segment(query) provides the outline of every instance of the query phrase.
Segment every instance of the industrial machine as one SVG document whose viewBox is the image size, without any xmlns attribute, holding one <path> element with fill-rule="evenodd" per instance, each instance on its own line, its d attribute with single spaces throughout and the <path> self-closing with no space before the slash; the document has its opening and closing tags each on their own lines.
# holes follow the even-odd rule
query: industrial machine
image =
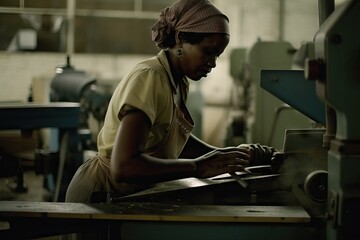
<svg viewBox="0 0 360 240">
<path fill-rule="evenodd" d="M 354 32 L 351 26 L 360 22 L 359 18 L 360 8 L 360 1 L 354 0 L 349 0 L 338 6 L 335 11 L 334 1 L 319 1 L 320 27 L 314 39 L 314 57 L 306 60 L 304 75 L 308 84 L 315 85 L 316 95 L 326 106 L 322 107 L 316 100 L 312 105 L 306 102 L 313 98 L 314 92 L 306 91 L 306 99 L 302 98 L 301 101 L 294 101 L 296 97 L 296 90 L 288 85 L 288 89 L 295 96 L 288 98 L 286 102 L 318 122 L 323 122 L 323 115 L 325 115 L 325 128 L 320 135 L 313 130 L 298 130 L 307 140 L 301 143 L 297 143 L 290 148 L 286 145 L 292 140 L 299 140 L 298 136 L 286 134 L 285 139 L 284 151 L 285 157 L 284 166 L 289 165 L 293 172 L 296 168 L 296 174 L 302 173 L 304 168 L 304 160 L 312 165 L 312 170 L 308 174 L 300 191 L 294 191 L 295 195 L 302 191 L 308 199 L 304 199 L 301 195 L 298 199 L 302 205 L 316 216 L 320 216 L 327 221 L 326 232 L 326 239 L 359 239 L 360 235 L 357 230 L 358 224 L 360 193 L 359 189 L 360 179 L 359 175 L 360 137 L 359 129 L 360 111 L 353 105 L 359 101 L 358 91 L 360 86 L 359 80 L 360 76 L 358 68 L 359 63 L 360 35 L 358 31 Z M 271 84 L 275 85 L 279 84 L 278 73 L 273 72 L 273 82 L 269 81 L 267 87 L 271 88 Z M 285 98 L 288 93 L 284 91 L 272 92 L 281 99 Z M 294 150 L 301 150 L 302 158 L 293 157 Z M 288 164 L 295 159 L 301 160 L 299 165 Z M 304 145 L 312 149 L 304 149 Z M 316 204 L 308 204 L 309 200 Z M 297 177 L 291 179 L 298 181 Z M 295 102 L 301 102 L 300 106 Z"/>
<path fill-rule="evenodd" d="M 319 203 L 327 201 L 326 205 L 312 205 L 311 209 L 317 209 L 327 222 L 326 231 L 326 239 L 359 239 L 360 235 L 357 229 L 360 210 L 359 204 L 360 198 L 360 177 L 359 173 L 360 165 L 360 133 L 358 124 L 360 119 L 360 111 L 353 105 L 360 101 L 358 93 L 360 85 L 359 81 L 360 76 L 358 68 L 360 61 L 359 55 L 360 45 L 360 35 L 358 31 L 353 31 L 352 25 L 359 23 L 360 1 L 356 0 L 349 0 L 341 4 L 334 12 L 334 1 L 319 1 L 320 22 L 321 26 L 314 39 L 314 58 L 306 59 L 305 70 L 306 81 L 316 81 L 316 95 L 325 105 L 324 112 L 326 116 L 326 129 L 322 134 L 322 144 L 317 147 L 322 155 L 314 155 L 312 150 L 301 151 L 307 155 L 306 159 L 310 160 L 313 165 L 315 161 L 324 163 L 319 166 L 306 177 L 303 187 L 304 192 L 310 199 Z M 297 146 L 308 146 L 316 147 L 315 141 L 311 143 L 307 141 Z M 304 207 L 309 206 L 305 202 L 298 198 Z M 285 146 L 283 152 L 293 152 Z M 312 104 L 307 110 L 317 108 Z M 285 141 L 289 141 L 289 135 L 285 135 Z M 297 165 L 290 169 L 299 169 Z M 288 164 L 287 159 L 283 163 Z M 309 135 L 302 130 L 303 134 Z M 310 136 L 314 136 L 313 132 Z"/>
<path fill-rule="evenodd" d="M 315 58 L 307 61 L 306 70 L 306 77 L 311 80 L 316 80 L 317 94 L 327 106 L 327 131 L 323 142 L 329 146 L 328 159 L 328 190 L 327 235 L 327 239 L 360 239 L 358 228 L 359 224 L 358 217 L 360 213 L 360 132 L 359 124 L 360 120 L 360 111 L 355 105 L 360 102 L 359 96 L 360 76 L 358 67 L 360 62 L 360 32 L 352 27 L 360 23 L 360 0 L 350 0 L 345 2 L 329 15 L 322 24 L 314 39 L 315 49 Z"/>
<path fill-rule="evenodd" d="M 106 89 L 106 85 L 100 84 L 94 76 L 84 71 L 78 70 L 71 65 L 69 56 L 67 56 L 66 65 L 57 67 L 55 76 L 51 81 L 51 87 L 50 100 L 54 102 L 79 102 L 81 106 L 82 112 L 81 120 L 80 120 L 82 128 L 89 128 L 89 118 L 91 114 L 100 126 L 104 119 L 108 103 L 111 97 L 112 92 Z"/>
</svg>

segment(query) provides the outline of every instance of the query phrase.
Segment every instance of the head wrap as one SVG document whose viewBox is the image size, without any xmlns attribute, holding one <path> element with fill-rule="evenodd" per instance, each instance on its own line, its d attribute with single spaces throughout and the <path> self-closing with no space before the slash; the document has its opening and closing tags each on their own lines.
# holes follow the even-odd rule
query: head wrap
<svg viewBox="0 0 360 240">
<path fill-rule="evenodd" d="M 204 33 L 225 33 L 229 34 L 229 29 L 228 25 L 229 19 L 208 0 L 179 0 L 169 7 L 163 9 L 160 13 L 160 17 L 151 28 L 153 41 L 158 44 L 164 41 L 168 35 L 174 31 L 179 32 Z"/>
</svg>

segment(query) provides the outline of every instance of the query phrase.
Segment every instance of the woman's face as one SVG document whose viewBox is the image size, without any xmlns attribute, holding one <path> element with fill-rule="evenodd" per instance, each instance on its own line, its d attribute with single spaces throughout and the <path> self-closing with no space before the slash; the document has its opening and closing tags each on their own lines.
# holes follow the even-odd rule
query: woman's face
<svg viewBox="0 0 360 240">
<path fill-rule="evenodd" d="M 192 44 L 184 42 L 182 45 L 183 49 L 183 56 L 180 60 L 180 65 L 183 72 L 187 77 L 193 80 L 198 80 L 206 76 L 210 73 L 211 69 L 216 67 L 216 60 L 222 53 L 228 44 L 229 42 L 229 36 L 224 34 L 216 34 L 216 33 L 208 36 L 201 42 L 197 44 Z"/>
</svg>

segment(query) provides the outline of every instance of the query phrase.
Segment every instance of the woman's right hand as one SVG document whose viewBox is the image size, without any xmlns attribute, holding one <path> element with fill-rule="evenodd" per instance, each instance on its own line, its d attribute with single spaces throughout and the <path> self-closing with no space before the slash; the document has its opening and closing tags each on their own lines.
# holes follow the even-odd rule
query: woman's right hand
<svg viewBox="0 0 360 240">
<path fill-rule="evenodd" d="M 248 163 L 252 166 L 263 165 L 271 165 L 272 163 L 272 159 L 274 155 L 274 153 L 278 152 L 275 148 L 257 143 L 255 144 L 242 144 L 237 147 L 246 147 L 249 149 L 250 153 L 250 163 Z"/>
<path fill-rule="evenodd" d="M 249 156 L 248 152 L 244 149 L 235 149 L 231 151 L 214 150 L 199 157 L 194 162 L 196 166 L 196 170 L 195 177 L 202 178 L 207 178 L 216 176 L 221 174 L 228 173 L 232 173 L 240 171 L 243 171 L 245 166 L 249 165 Z"/>
</svg>

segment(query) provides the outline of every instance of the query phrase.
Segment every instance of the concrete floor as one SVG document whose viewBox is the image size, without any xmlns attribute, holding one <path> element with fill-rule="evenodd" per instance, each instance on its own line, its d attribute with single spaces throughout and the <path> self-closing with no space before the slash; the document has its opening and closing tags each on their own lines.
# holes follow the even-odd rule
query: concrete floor
<svg viewBox="0 0 360 240">
<path fill-rule="evenodd" d="M 17 187 L 17 177 L 0 178 L 0 201 L 34 201 L 41 202 L 45 201 L 47 195 L 47 191 L 43 187 L 43 175 L 39 175 L 35 174 L 35 172 L 32 167 L 28 167 L 24 169 L 24 186 L 27 191 L 23 192 L 18 192 L 13 189 Z M 37 238 L 35 240 L 57 240 L 61 239 L 60 236 L 53 236 L 55 237 Z M 8 222 L 4 222 L 0 221 L 0 229 L 5 229 L 9 228 Z"/>
<path fill-rule="evenodd" d="M 43 188 L 43 175 L 36 175 L 32 169 L 26 169 L 24 173 L 24 184 L 25 192 L 20 192 L 16 191 L 17 183 L 17 178 L 15 177 L 4 178 L 0 178 L 0 200 L 3 201 L 44 201 L 44 196 L 46 192 Z"/>
</svg>

